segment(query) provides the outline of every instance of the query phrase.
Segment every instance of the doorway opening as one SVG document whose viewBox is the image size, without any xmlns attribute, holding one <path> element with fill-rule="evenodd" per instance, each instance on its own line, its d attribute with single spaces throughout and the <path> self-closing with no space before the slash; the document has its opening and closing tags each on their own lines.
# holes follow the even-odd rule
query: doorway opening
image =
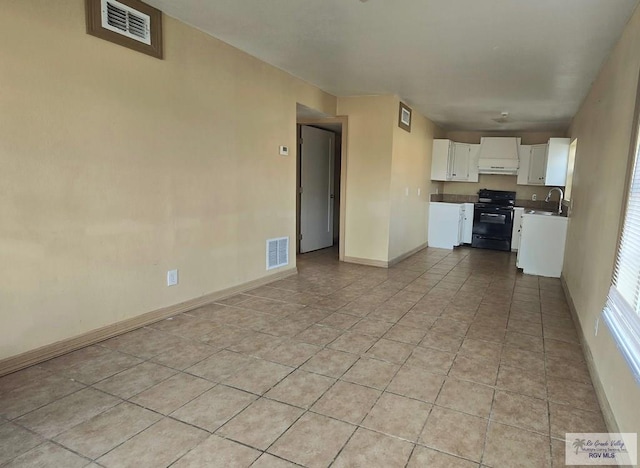
<svg viewBox="0 0 640 468">
<path fill-rule="evenodd" d="M 344 215 L 346 159 L 346 117 L 329 117 L 298 103 L 297 124 L 297 182 L 296 186 L 297 196 L 296 251 L 299 255 L 330 248 L 336 248 L 340 260 L 344 259 Z"/>
</svg>

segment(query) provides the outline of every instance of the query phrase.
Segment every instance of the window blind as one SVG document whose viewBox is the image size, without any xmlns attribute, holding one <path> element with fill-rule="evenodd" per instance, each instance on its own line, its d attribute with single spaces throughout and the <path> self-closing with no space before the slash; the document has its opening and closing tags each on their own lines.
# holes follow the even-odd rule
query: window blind
<svg viewBox="0 0 640 468">
<path fill-rule="evenodd" d="M 624 219 L 611 286 L 603 312 L 603 317 L 614 337 L 620 350 L 631 368 L 637 382 L 640 383 L 640 166 L 640 138 L 637 138 L 630 186 Z"/>
</svg>

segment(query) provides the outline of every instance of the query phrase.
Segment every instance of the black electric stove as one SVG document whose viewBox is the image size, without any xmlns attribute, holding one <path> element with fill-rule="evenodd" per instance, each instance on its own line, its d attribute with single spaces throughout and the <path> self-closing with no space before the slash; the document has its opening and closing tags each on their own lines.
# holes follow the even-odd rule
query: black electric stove
<svg viewBox="0 0 640 468">
<path fill-rule="evenodd" d="M 472 242 L 472 247 L 506 251 L 510 251 L 512 234 L 514 213 L 513 209 L 515 202 L 516 192 L 482 189 L 478 192 L 479 202 L 474 204 L 474 214 Z"/>
</svg>

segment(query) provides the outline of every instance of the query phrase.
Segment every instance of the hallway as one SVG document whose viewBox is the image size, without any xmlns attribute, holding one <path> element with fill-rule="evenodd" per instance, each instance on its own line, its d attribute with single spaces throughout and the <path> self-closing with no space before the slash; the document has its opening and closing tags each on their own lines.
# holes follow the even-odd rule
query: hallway
<svg viewBox="0 0 640 468">
<path fill-rule="evenodd" d="M 299 274 L 0 378 L 0 466 L 199 467 L 203 466 L 308 467 L 564 467 L 564 433 L 569 432 L 606 432 L 578 339 L 559 280 L 522 275 L 515 268 L 515 254 L 464 248 L 453 250 L 425 249 L 388 270 L 338 262 L 333 248 L 298 257 Z"/>
</svg>

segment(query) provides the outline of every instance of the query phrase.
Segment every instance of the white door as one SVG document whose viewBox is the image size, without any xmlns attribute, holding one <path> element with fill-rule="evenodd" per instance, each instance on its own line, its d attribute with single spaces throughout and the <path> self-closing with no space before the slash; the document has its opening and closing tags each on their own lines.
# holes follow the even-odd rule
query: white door
<svg viewBox="0 0 640 468">
<path fill-rule="evenodd" d="M 468 180 L 469 176 L 470 145 L 466 144 L 454 143 L 453 160 L 451 178 L 453 180 Z"/>
<path fill-rule="evenodd" d="M 464 203 L 464 220 L 463 239 L 463 243 L 470 244 L 472 243 L 473 217 L 474 217 L 474 203 Z"/>
<path fill-rule="evenodd" d="M 514 216 L 512 233 L 511 250 L 513 251 L 517 251 L 519 250 L 521 234 L 521 227 L 522 215 L 524 212 L 524 208 L 520 207 L 514 207 Z"/>
<path fill-rule="evenodd" d="M 447 139 L 434 139 L 432 147 L 432 157 L 431 180 L 445 181 L 449 180 L 450 170 L 449 164 L 451 147 L 451 141 Z"/>
<path fill-rule="evenodd" d="M 334 133 L 308 126 L 301 126 L 301 133 L 302 140 L 300 161 L 301 167 L 300 238 L 300 252 L 303 253 L 333 246 L 334 150 Z"/>
<path fill-rule="evenodd" d="M 545 172 L 546 166 L 546 161 L 547 145 L 532 145 L 531 149 L 529 165 L 529 174 L 528 181 L 530 185 L 544 185 Z"/>
</svg>

